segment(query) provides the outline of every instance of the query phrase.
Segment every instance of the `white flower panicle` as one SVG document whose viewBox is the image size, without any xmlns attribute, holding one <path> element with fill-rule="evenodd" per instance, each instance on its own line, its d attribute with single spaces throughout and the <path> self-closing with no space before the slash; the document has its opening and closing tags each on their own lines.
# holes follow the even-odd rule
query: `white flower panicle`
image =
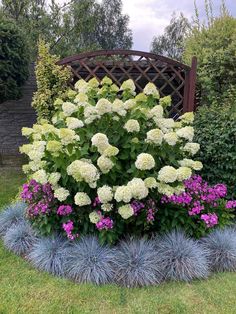
<svg viewBox="0 0 236 314">
<path fill-rule="evenodd" d="M 100 176 L 99 175 L 98 169 L 89 161 L 83 160 L 75 160 L 67 167 L 67 171 L 68 175 L 72 176 L 77 182 L 79 182 L 83 181 L 95 187 L 97 187 L 92 184 L 96 183 Z"/>
<path fill-rule="evenodd" d="M 136 168 L 140 170 L 150 170 L 155 167 L 155 161 L 152 155 L 146 153 L 142 153 L 138 155 L 136 160 L 135 163 Z"/>
<path fill-rule="evenodd" d="M 162 144 L 163 136 L 164 135 L 162 131 L 159 129 L 153 129 L 149 131 L 148 130 L 147 135 L 146 142 L 158 145 L 161 145 Z"/>
<path fill-rule="evenodd" d="M 112 105 L 107 99 L 103 98 L 102 98 L 100 99 L 99 99 L 95 107 L 97 110 L 98 114 L 102 116 L 103 115 L 107 113 L 113 112 L 112 111 Z"/>
<path fill-rule="evenodd" d="M 192 174 L 192 172 L 191 168 L 187 167 L 181 167 L 176 170 L 177 174 L 177 180 L 180 181 L 186 180 L 190 178 Z"/>
<path fill-rule="evenodd" d="M 130 187 L 123 185 L 125 186 L 120 186 L 116 189 L 114 197 L 117 202 L 122 202 L 129 203 L 132 198 L 132 191 Z"/>
<path fill-rule="evenodd" d="M 175 146 L 179 140 L 178 136 L 177 136 L 176 132 L 168 132 L 170 133 L 166 133 L 163 138 L 165 139 L 163 140 L 171 146 Z"/>
<path fill-rule="evenodd" d="M 149 177 L 145 179 L 144 182 L 145 186 L 149 189 L 153 189 L 157 187 L 157 182 L 155 178 L 153 177 Z"/>
<path fill-rule="evenodd" d="M 187 152 L 191 155 L 193 156 L 199 151 L 200 147 L 201 146 L 197 143 L 186 143 L 184 147 L 183 146 L 183 151 Z"/>
<path fill-rule="evenodd" d="M 146 186 L 144 181 L 140 178 L 133 178 L 132 180 L 128 182 L 127 187 L 130 188 L 132 193 L 132 197 L 135 199 L 139 199 L 140 200 L 148 196 L 148 192 L 149 192 L 147 187 Z"/>
<path fill-rule="evenodd" d="M 138 121 L 134 119 L 131 119 L 127 121 L 124 126 L 124 130 L 125 128 L 129 134 L 130 133 L 139 132 L 140 130 L 140 126 Z"/>
<path fill-rule="evenodd" d="M 106 185 L 103 186 L 99 188 L 98 187 L 97 193 L 98 197 L 102 204 L 103 203 L 108 203 L 113 200 L 113 195 L 112 188 Z"/>
<path fill-rule="evenodd" d="M 177 179 L 177 172 L 175 168 L 171 166 L 164 166 L 163 169 L 162 167 L 158 173 L 158 180 L 165 183 L 172 183 L 176 181 Z"/>
<path fill-rule="evenodd" d="M 91 223 L 95 224 L 99 222 L 101 218 L 99 214 L 95 211 L 94 211 L 89 214 L 89 218 Z"/>
<path fill-rule="evenodd" d="M 62 187 L 60 187 L 54 190 L 54 197 L 58 199 L 61 202 L 65 201 L 70 194 L 70 192 L 66 189 Z"/>
<path fill-rule="evenodd" d="M 71 116 L 73 113 L 77 111 L 77 105 L 76 107 L 73 103 L 69 102 L 65 102 L 64 104 L 63 102 L 62 109 L 65 116 Z"/>
<path fill-rule="evenodd" d="M 129 79 L 125 81 L 124 81 L 121 86 L 120 89 L 121 91 L 126 90 L 130 91 L 131 93 L 136 94 L 134 93 L 136 88 L 134 83 L 133 80 Z"/>
<path fill-rule="evenodd" d="M 160 95 L 154 83 L 148 83 L 145 87 L 143 91 L 145 95 L 152 95 L 154 98 L 159 99 L 160 97 Z"/>
<path fill-rule="evenodd" d="M 68 128 L 73 130 L 78 128 L 82 128 L 84 125 L 83 121 L 76 118 L 71 117 L 67 117 L 66 120 L 66 124 Z"/>
<path fill-rule="evenodd" d="M 113 168 L 114 164 L 109 158 L 102 155 L 103 156 L 100 156 L 97 160 L 97 164 L 100 169 L 102 173 L 106 174 L 107 173 Z"/>
<path fill-rule="evenodd" d="M 132 207 L 130 206 L 132 205 L 126 204 L 128 205 L 124 205 L 118 208 L 118 212 L 121 216 L 122 218 L 126 220 L 127 219 L 133 216 L 134 215 L 134 211 Z"/>
<path fill-rule="evenodd" d="M 194 136 L 194 131 L 193 127 L 189 126 L 188 126 L 181 128 L 176 131 L 176 134 L 181 138 L 183 138 L 189 141 L 192 141 Z"/>
<path fill-rule="evenodd" d="M 82 192 L 77 192 L 74 198 L 75 204 L 82 207 L 83 206 L 89 205 L 91 204 L 91 200 L 89 196 L 86 193 Z"/>
</svg>

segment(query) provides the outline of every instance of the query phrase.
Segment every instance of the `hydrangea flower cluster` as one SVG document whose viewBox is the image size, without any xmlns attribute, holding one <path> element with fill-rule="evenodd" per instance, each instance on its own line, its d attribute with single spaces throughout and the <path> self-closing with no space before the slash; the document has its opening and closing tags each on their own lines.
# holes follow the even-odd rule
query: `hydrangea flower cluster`
<svg viewBox="0 0 236 314">
<path fill-rule="evenodd" d="M 200 218 L 206 225 L 209 228 L 213 227 L 218 224 L 218 215 L 213 211 L 217 211 L 224 201 L 224 209 L 231 209 L 236 207 L 236 201 L 231 201 L 225 202 L 224 199 L 227 194 L 227 187 L 223 184 L 217 184 L 213 186 L 209 186 L 207 182 L 203 180 L 201 176 L 195 175 L 190 178 L 184 181 L 185 192 L 177 195 L 175 194 L 168 196 L 166 195 L 162 197 L 161 202 L 164 204 L 173 204 L 178 205 L 185 208 L 189 216 Z"/>
<path fill-rule="evenodd" d="M 20 150 L 29 157 L 29 163 L 23 166 L 23 170 L 28 174 L 29 178 L 44 186 L 49 186 L 53 199 L 58 204 L 52 211 L 50 206 L 46 207 L 42 193 L 37 199 L 36 212 L 49 215 L 47 222 L 51 226 L 47 228 L 52 231 L 57 224 L 69 235 L 81 234 L 91 231 L 102 230 L 114 234 L 123 229 L 124 233 L 127 225 L 135 226 L 138 222 L 141 230 L 147 230 L 149 225 L 155 221 L 156 206 L 147 206 L 147 199 L 157 200 L 161 194 L 170 195 L 184 193 L 184 181 L 190 178 L 194 171 L 201 170 L 202 166 L 201 162 L 194 160 L 194 156 L 200 148 L 198 144 L 193 142 L 194 130 L 192 125 L 194 117 L 192 113 L 185 113 L 176 121 L 165 116 L 166 108 L 171 105 L 171 96 L 161 97 L 159 92 L 153 83 L 148 83 L 144 88 L 142 93 L 136 94 L 134 81 L 130 80 L 126 81 L 119 88 L 107 76 L 100 82 L 95 78 L 87 82 L 83 80 L 76 82 L 73 90 L 69 89 L 63 98 L 57 98 L 54 104 L 55 113 L 51 121 L 41 120 L 31 128 L 23 128 L 22 133 L 29 139 L 29 143 L 22 146 Z"/>
</svg>

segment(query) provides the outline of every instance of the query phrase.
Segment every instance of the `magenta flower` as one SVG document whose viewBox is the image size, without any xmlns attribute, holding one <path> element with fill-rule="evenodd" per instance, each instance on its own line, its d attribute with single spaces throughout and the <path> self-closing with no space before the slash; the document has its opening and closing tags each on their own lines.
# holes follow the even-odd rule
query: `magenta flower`
<svg viewBox="0 0 236 314">
<path fill-rule="evenodd" d="M 96 222 L 96 226 L 98 230 L 101 230 L 106 229 L 104 230 L 112 229 L 113 227 L 113 220 L 109 217 L 103 218 L 105 217 L 101 217 L 101 219 L 97 224 Z"/>
<path fill-rule="evenodd" d="M 69 205 L 60 205 L 57 210 L 57 214 L 61 216 L 65 216 L 70 214 L 71 212 L 72 214 L 72 207 Z"/>
<path fill-rule="evenodd" d="M 201 215 L 201 219 L 204 221 L 208 228 L 214 227 L 214 226 L 218 224 L 218 216 L 214 213 L 209 213 L 207 214 L 203 214 Z"/>
</svg>

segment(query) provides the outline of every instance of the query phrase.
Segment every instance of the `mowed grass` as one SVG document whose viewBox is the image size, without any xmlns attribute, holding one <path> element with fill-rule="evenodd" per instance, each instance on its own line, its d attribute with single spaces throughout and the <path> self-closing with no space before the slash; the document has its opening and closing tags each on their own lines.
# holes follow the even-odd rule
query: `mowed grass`
<svg viewBox="0 0 236 314">
<path fill-rule="evenodd" d="M 114 285 L 109 285 L 98 287 L 91 285 L 78 285 L 64 279 L 56 278 L 50 275 L 36 270 L 27 262 L 21 258 L 7 251 L 0 241 L 0 314 L 20 313 L 41 313 L 45 314 L 54 313 L 106 313 L 113 314 L 117 313 L 134 314 L 143 313 L 147 314 L 152 313 L 186 313 L 190 314 L 194 313 L 198 314 L 221 313 L 236 313 L 236 273 L 224 273 L 211 276 L 208 280 L 202 281 L 196 281 L 190 284 L 186 283 L 173 282 L 162 284 L 160 286 L 136 289 L 127 289 L 118 287 Z M 25 178 L 19 170 L 0 170 L 0 206 L 9 203 L 15 196 Z"/>
</svg>

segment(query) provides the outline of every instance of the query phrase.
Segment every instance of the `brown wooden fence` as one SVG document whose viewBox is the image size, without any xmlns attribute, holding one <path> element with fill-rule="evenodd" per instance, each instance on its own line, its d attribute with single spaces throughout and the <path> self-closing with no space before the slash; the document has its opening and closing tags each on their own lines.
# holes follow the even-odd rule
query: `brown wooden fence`
<svg viewBox="0 0 236 314">
<path fill-rule="evenodd" d="M 87 81 L 95 76 L 99 81 L 105 76 L 110 77 L 119 87 L 124 80 L 130 79 L 134 80 L 137 90 L 142 91 L 145 85 L 149 82 L 153 82 L 159 90 L 161 96 L 171 95 L 172 99 L 172 106 L 169 111 L 171 117 L 176 117 L 187 111 L 194 111 L 195 107 L 195 95 L 196 75 L 197 59 L 193 57 L 191 67 L 174 60 L 151 53 L 131 50 L 101 50 L 99 51 L 87 52 L 65 58 L 59 61 L 58 64 L 71 66 L 73 74 L 73 78 L 70 84 L 72 85 L 81 78 Z"/>
</svg>

